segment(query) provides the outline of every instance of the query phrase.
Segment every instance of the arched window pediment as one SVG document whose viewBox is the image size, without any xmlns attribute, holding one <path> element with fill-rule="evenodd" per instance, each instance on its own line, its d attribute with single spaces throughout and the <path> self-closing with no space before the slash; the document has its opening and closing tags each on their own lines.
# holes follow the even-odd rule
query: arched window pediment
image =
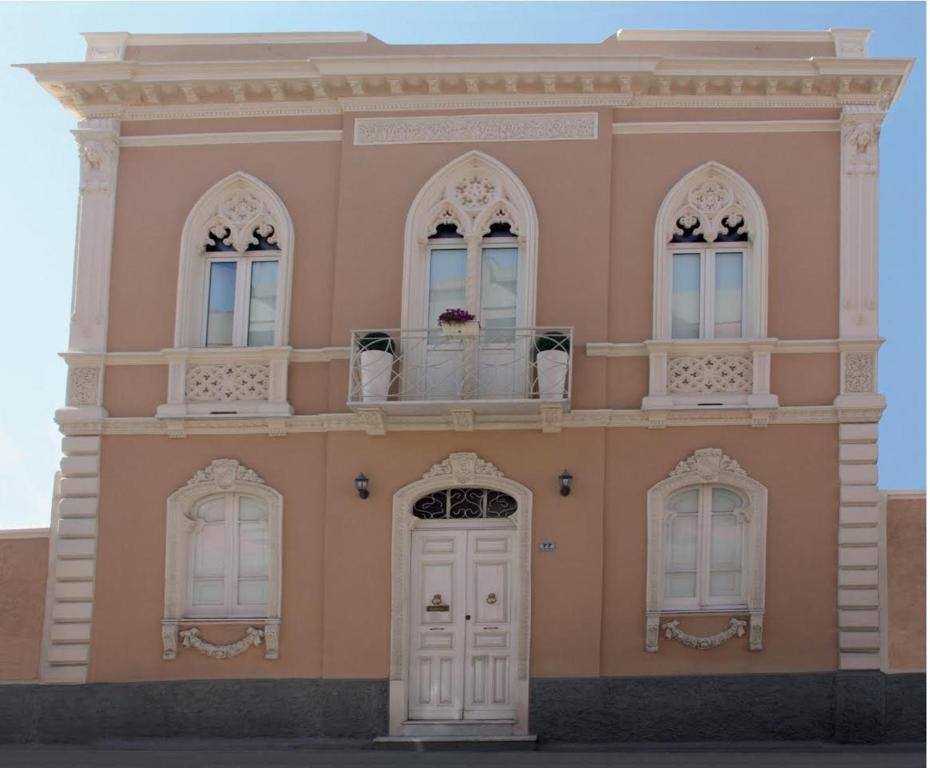
<svg viewBox="0 0 930 768">
<path fill-rule="evenodd" d="M 701 448 L 678 463 L 668 476 L 648 490 L 647 501 L 646 651 L 657 652 L 660 617 L 693 613 L 750 615 L 750 650 L 761 650 L 765 584 L 765 546 L 767 519 L 767 488 L 748 475 L 739 463 L 717 448 Z M 712 644 L 692 646 L 705 648 L 716 647 Z M 678 636 L 674 630 L 667 637 Z"/>
<path fill-rule="evenodd" d="M 272 189 L 259 179 L 243 172 L 235 172 L 211 187 L 196 203 L 187 218 L 181 236 L 175 346 L 193 348 L 209 346 L 281 346 L 287 344 L 292 266 L 293 226 L 285 205 Z M 210 327 L 212 313 L 214 326 Z"/>
<path fill-rule="evenodd" d="M 537 257 L 537 219 L 534 205 L 527 189 L 512 170 L 499 161 L 479 151 L 471 151 L 448 164 L 427 181 L 412 203 L 406 224 L 402 327 L 412 329 L 435 326 L 428 307 L 431 298 L 430 275 L 432 251 L 436 247 L 461 248 L 461 255 L 446 255 L 446 271 L 454 270 L 458 281 L 452 291 L 449 284 L 433 285 L 434 298 L 468 310 L 477 316 L 481 316 L 482 248 L 514 245 L 518 250 L 513 267 L 517 283 L 513 287 L 517 328 L 535 324 L 536 261 Z"/>
<path fill-rule="evenodd" d="M 765 337 L 767 329 L 768 221 L 762 201 L 749 183 L 736 172 L 712 160 L 691 171 L 675 184 L 661 204 L 656 220 L 654 254 L 654 308 L 653 337 L 657 339 Z"/>
</svg>

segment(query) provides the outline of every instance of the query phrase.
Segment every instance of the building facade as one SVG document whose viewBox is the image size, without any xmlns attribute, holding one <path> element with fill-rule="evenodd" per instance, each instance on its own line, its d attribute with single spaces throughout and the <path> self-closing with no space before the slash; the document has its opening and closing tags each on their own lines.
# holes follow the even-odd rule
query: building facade
<svg viewBox="0 0 930 768">
<path fill-rule="evenodd" d="M 19 643 L 2 677 L 38 683 L 0 688 L 13 738 L 80 738 L 105 735 L 287 735 L 645 740 L 710 738 L 905 739 L 923 734 L 923 565 L 913 545 L 924 529 L 920 496 L 879 493 L 876 428 L 885 404 L 877 384 L 878 147 L 881 122 L 905 82 L 911 61 L 869 58 L 862 29 L 812 33 L 623 32 L 598 45 L 388 45 L 364 33 L 221 35 L 89 34 L 86 62 L 25 67 L 76 118 L 81 178 L 66 404 L 55 415 L 64 437 L 44 574 L 44 538 L 5 541 L 31 599 L 10 599 Z M 44 615 L 35 605 L 45 579 Z"/>
</svg>

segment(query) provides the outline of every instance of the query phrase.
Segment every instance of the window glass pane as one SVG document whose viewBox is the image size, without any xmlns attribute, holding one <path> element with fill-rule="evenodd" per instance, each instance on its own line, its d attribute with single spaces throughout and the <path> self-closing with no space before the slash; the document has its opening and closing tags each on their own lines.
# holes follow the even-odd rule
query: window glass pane
<svg viewBox="0 0 930 768">
<path fill-rule="evenodd" d="M 741 573 L 738 571 L 730 572 L 711 572 L 710 593 L 711 597 L 737 597 L 741 596 Z"/>
<path fill-rule="evenodd" d="M 261 499 L 250 496 L 241 496 L 239 503 L 239 521 L 254 521 L 266 519 L 266 505 Z"/>
<path fill-rule="evenodd" d="M 222 606 L 224 603 L 224 583 L 222 579 L 214 579 L 210 580 L 195 580 L 193 584 L 192 597 L 192 604 L 195 606 Z"/>
<path fill-rule="evenodd" d="M 433 249 L 430 255 L 428 327 L 432 329 L 438 326 L 439 315 L 446 309 L 465 308 L 465 293 L 467 250 L 457 249 Z"/>
<path fill-rule="evenodd" d="M 737 509 L 742 506 L 742 499 L 738 494 L 725 488 L 714 488 L 712 492 L 712 508 L 714 512 L 729 512 Z"/>
<path fill-rule="evenodd" d="M 695 514 L 698 512 L 699 494 L 699 488 L 691 488 L 675 495 L 669 501 L 669 508 L 680 514 Z"/>
<path fill-rule="evenodd" d="M 267 583 L 264 579 L 246 579 L 239 581 L 238 590 L 237 601 L 239 605 L 249 605 L 262 606 L 266 605 Z"/>
<path fill-rule="evenodd" d="M 214 497 L 204 501 L 197 507 L 196 517 L 206 522 L 212 522 L 223 521 L 225 518 L 225 498 L 221 497 Z"/>
<path fill-rule="evenodd" d="M 687 598 L 695 596 L 696 586 L 696 577 L 694 573 L 676 573 L 672 574 L 666 574 L 665 583 L 665 596 L 671 598 Z"/>
<path fill-rule="evenodd" d="M 195 534 L 193 572 L 194 577 L 215 576 L 222 577 L 224 572 L 226 538 L 224 498 L 209 499 L 199 506 L 197 512 L 197 517 L 204 521 L 199 531 Z"/>
<path fill-rule="evenodd" d="M 257 261 L 252 263 L 251 270 L 249 310 L 249 320 L 247 346 L 270 346 L 274 344 L 275 338 L 278 261 Z"/>
<path fill-rule="evenodd" d="M 701 263 L 700 254 L 674 254 L 672 269 L 672 338 L 698 338 L 700 334 L 700 293 Z"/>
<path fill-rule="evenodd" d="M 711 570 L 726 569 L 740 569 L 742 559 L 742 526 L 734 514 L 723 513 L 725 514 L 713 514 L 711 521 Z"/>
<path fill-rule="evenodd" d="M 518 270 L 518 248 L 484 248 L 482 254 L 481 293 L 481 304 L 480 317 L 482 329 L 506 329 L 516 327 Z"/>
<path fill-rule="evenodd" d="M 208 308 L 206 339 L 206 346 L 228 346 L 233 344 L 233 322 L 236 286 L 236 263 L 231 261 L 225 262 L 210 261 Z"/>
<path fill-rule="evenodd" d="M 263 523 L 240 523 L 239 530 L 239 577 L 265 576 L 267 568 L 267 543 L 266 530 Z"/>
<path fill-rule="evenodd" d="M 742 333 L 743 279 L 743 255 L 739 253 L 717 253 L 715 264 L 715 273 L 714 336 L 718 338 L 740 337 Z"/>
<path fill-rule="evenodd" d="M 696 515 L 675 516 L 669 525 L 668 545 L 666 555 L 666 570 L 672 571 L 683 570 L 694 570 L 697 565 L 697 543 L 698 519 Z"/>
</svg>

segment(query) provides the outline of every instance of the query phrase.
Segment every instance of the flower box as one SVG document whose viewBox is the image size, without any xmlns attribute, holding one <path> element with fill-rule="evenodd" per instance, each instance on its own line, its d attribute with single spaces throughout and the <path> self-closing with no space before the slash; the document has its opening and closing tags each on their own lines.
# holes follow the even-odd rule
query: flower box
<svg viewBox="0 0 930 768">
<path fill-rule="evenodd" d="M 440 325 L 443 335 L 448 336 L 473 336 L 478 335 L 481 326 L 477 320 L 471 320 L 464 322 L 441 322 Z"/>
</svg>

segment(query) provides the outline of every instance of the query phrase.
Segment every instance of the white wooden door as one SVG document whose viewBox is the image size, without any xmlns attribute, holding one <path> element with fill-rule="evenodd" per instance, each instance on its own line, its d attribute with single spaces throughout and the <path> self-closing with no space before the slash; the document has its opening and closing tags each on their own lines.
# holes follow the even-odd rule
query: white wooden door
<svg viewBox="0 0 930 768">
<path fill-rule="evenodd" d="M 493 720 L 514 718 L 513 688 L 515 671 L 514 658 L 515 636 L 513 581 L 513 557 L 514 533 L 511 528 L 484 528 L 449 530 L 438 527 L 417 530 L 413 532 L 410 616 L 412 620 L 408 715 L 410 719 L 449 720 Z"/>
</svg>

